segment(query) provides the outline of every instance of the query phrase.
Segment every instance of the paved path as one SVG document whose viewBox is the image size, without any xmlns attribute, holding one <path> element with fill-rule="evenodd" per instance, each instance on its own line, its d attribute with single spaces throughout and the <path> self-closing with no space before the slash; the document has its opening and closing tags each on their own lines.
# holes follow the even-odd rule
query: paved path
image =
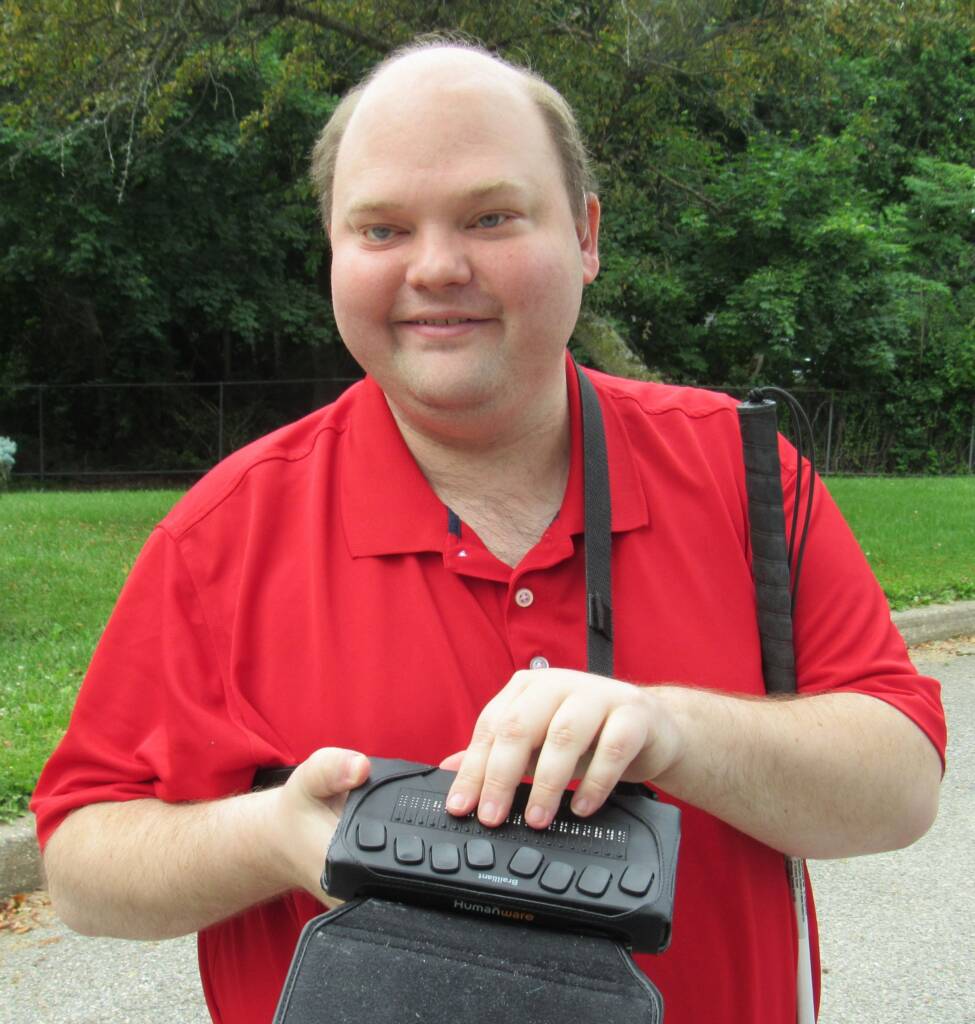
<svg viewBox="0 0 975 1024">
<path fill-rule="evenodd" d="M 209 1024 L 210 1018 L 202 998 L 196 964 L 195 937 L 153 943 L 83 937 L 71 932 L 55 919 L 49 908 L 39 908 L 34 929 L 21 935 L 0 932 L 0 1023 L 5 1024 Z"/>
<path fill-rule="evenodd" d="M 975 639 L 963 642 L 935 644 L 914 653 L 919 666 L 942 679 L 949 722 L 949 772 L 945 781 L 939 819 L 930 833 L 910 850 L 858 859 L 815 863 L 811 866 L 823 928 L 824 1000 L 819 1024 L 882 1024 L 908 1020 L 915 1024 L 973 1024 L 975 1020 L 975 979 L 972 971 L 975 948 L 975 669 Z M 54 919 L 41 894 L 35 894 L 8 922 L 27 930 L 0 929 L 0 1024 L 209 1024 L 196 973 L 194 940 L 143 943 L 77 937 Z"/>
<path fill-rule="evenodd" d="M 921 841 L 904 851 L 847 860 L 815 862 L 810 866 L 822 928 L 821 949 L 824 973 L 824 993 L 820 1024 L 885 1024 L 906 1020 L 919 1024 L 975 1024 L 975 740 L 975 640 L 965 643 L 932 645 L 924 653 L 914 652 L 918 667 L 942 680 L 949 728 L 948 768 L 943 785 L 938 821 Z"/>
</svg>

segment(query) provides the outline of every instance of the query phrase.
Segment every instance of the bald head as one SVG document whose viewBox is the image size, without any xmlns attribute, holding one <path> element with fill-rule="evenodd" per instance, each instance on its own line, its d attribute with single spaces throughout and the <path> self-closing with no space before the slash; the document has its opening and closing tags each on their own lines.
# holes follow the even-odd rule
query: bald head
<svg viewBox="0 0 975 1024">
<path fill-rule="evenodd" d="M 407 50 L 382 62 L 364 81 L 359 107 L 403 95 L 404 90 L 411 90 L 429 83 L 439 88 L 464 87 L 480 87 L 507 93 L 511 96 L 526 96 L 522 71 L 480 49 L 455 45 L 424 46 Z"/>
<path fill-rule="evenodd" d="M 534 110 L 540 118 L 540 130 L 546 130 L 558 160 L 570 206 L 577 219 L 585 219 L 587 194 L 595 191 L 595 183 L 587 153 L 570 107 L 559 93 L 533 72 L 502 60 L 477 47 L 437 40 L 432 42 L 412 44 L 394 52 L 342 99 L 320 136 L 313 152 L 312 177 L 318 193 L 321 217 L 327 231 L 331 220 L 335 173 L 340 150 L 347 131 L 355 121 L 390 122 L 415 103 L 449 103 L 451 94 L 461 103 L 461 94 L 478 94 L 487 102 L 501 105 L 514 118 Z"/>
</svg>

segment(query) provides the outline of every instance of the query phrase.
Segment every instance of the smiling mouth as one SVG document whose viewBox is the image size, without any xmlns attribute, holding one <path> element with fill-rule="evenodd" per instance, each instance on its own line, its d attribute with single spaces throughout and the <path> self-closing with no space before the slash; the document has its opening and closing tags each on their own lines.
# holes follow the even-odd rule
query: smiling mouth
<svg viewBox="0 0 975 1024">
<path fill-rule="evenodd" d="M 472 322 L 480 322 L 475 318 L 468 318 L 463 318 L 420 319 L 407 321 L 409 323 L 423 325 L 446 326 L 455 325 Z"/>
</svg>

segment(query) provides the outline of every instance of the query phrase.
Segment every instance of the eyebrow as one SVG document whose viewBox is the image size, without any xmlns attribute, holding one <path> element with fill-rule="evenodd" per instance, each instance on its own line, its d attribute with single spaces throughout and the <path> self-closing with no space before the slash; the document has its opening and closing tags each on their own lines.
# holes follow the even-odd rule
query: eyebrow
<svg viewBox="0 0 975 1024">
<path fill-rule="evenodd" d="M 509 179 L 491 179 L 475 183 L 461 192 L 459 197 L 461 201 L 482 201 L 504 193 L 517 193 L 524 196 L 528 191 L 525 186 Z M 405 205 L 395 200 L 373 199 L 363 199 L 352 204 L 347 211 L 347 217 L 353 217 L 358 215 L 397 211 Z"/>
</svg>

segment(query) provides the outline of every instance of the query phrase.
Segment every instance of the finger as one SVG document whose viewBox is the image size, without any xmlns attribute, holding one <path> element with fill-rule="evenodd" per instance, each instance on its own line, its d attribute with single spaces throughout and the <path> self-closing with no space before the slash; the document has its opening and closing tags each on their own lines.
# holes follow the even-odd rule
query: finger
<svg viewBox="0 0 975 1024">
<path fill-rule="evenodd" d="M 443 759 L 440 763 L 438 767 L 443 770 L 452 771 L 456 772 L 462 761 L 466 751 L 459 751 Z"/>
<path fill-rule="evenodd" d="M 564 698 L 564 689 L 556 686 L 550 687 L 537 686 L 511 702 L 500 717 L 483 770 L 483 778 L 477 816 L 483 825 L 494 826 L 500 824 L 508 815 L 516 788 L 528 771 L 537 751 L 543 747 L 548 727 Z"/>
<path fill-rule="evenodd" d="M 368 778 L 370 766 L 367 758 L 361 753 L 340 748 L 321 748 L 310 755 L 296 770 L 292 777 L 306 795 L 318 800 L 325 800 L 345 793 L 361 784 Z"/>
<path fill-rule="evenodd" d="M 603 725 L 605 710 L 603 705 L 590 699 L 588 695 L 577 693 L 564 700 L 556 710 L 550 721 L 538 758 L 531 791 L 527 802 L 525 819 L 530 826 L 541 829 L 547 827 L 558 812 L 564 791 L 572 779 L 580 774 L 579 766 L 595 742 Z"/>
<path fill-rule="evenodd" d="M 484 710 L 476 723 L 468 746 L 453 769 L 457 773 L 447 795 L 446 807 L 451 814 L 462 816 L 469 814 L 478 805 L 485 768 L 490 750 L 494 740 L 494 731 L 487 717 L 487 709 Z"/>
<path fill-rule="evenodd" d="M 605 801 L 631 764 L 643 751 L 648 739 L 649 725 L 646 716 L 639 713 L 638 707 L 625 705 L 616 708 L 607 716 L 588 766 L 574 795 L 571 806 L 574 813 L 580 816 L 586 816 L 595 812 Z"/>
<path fill-rule="evenodd" d="M 469 745 L 456 768 L 457 775 L 448 793 L 447 806 L 450 813 L 463 816 L 469 813 L 477 806 L 480 799 L 488 758 L 496 738 L 497 722 L 502 720 L 510 703 L 522 694 L 528 685 L 525 671 L 515 674 L 509 682 L 482 710 L 475 724 Z"/>
</svg>

